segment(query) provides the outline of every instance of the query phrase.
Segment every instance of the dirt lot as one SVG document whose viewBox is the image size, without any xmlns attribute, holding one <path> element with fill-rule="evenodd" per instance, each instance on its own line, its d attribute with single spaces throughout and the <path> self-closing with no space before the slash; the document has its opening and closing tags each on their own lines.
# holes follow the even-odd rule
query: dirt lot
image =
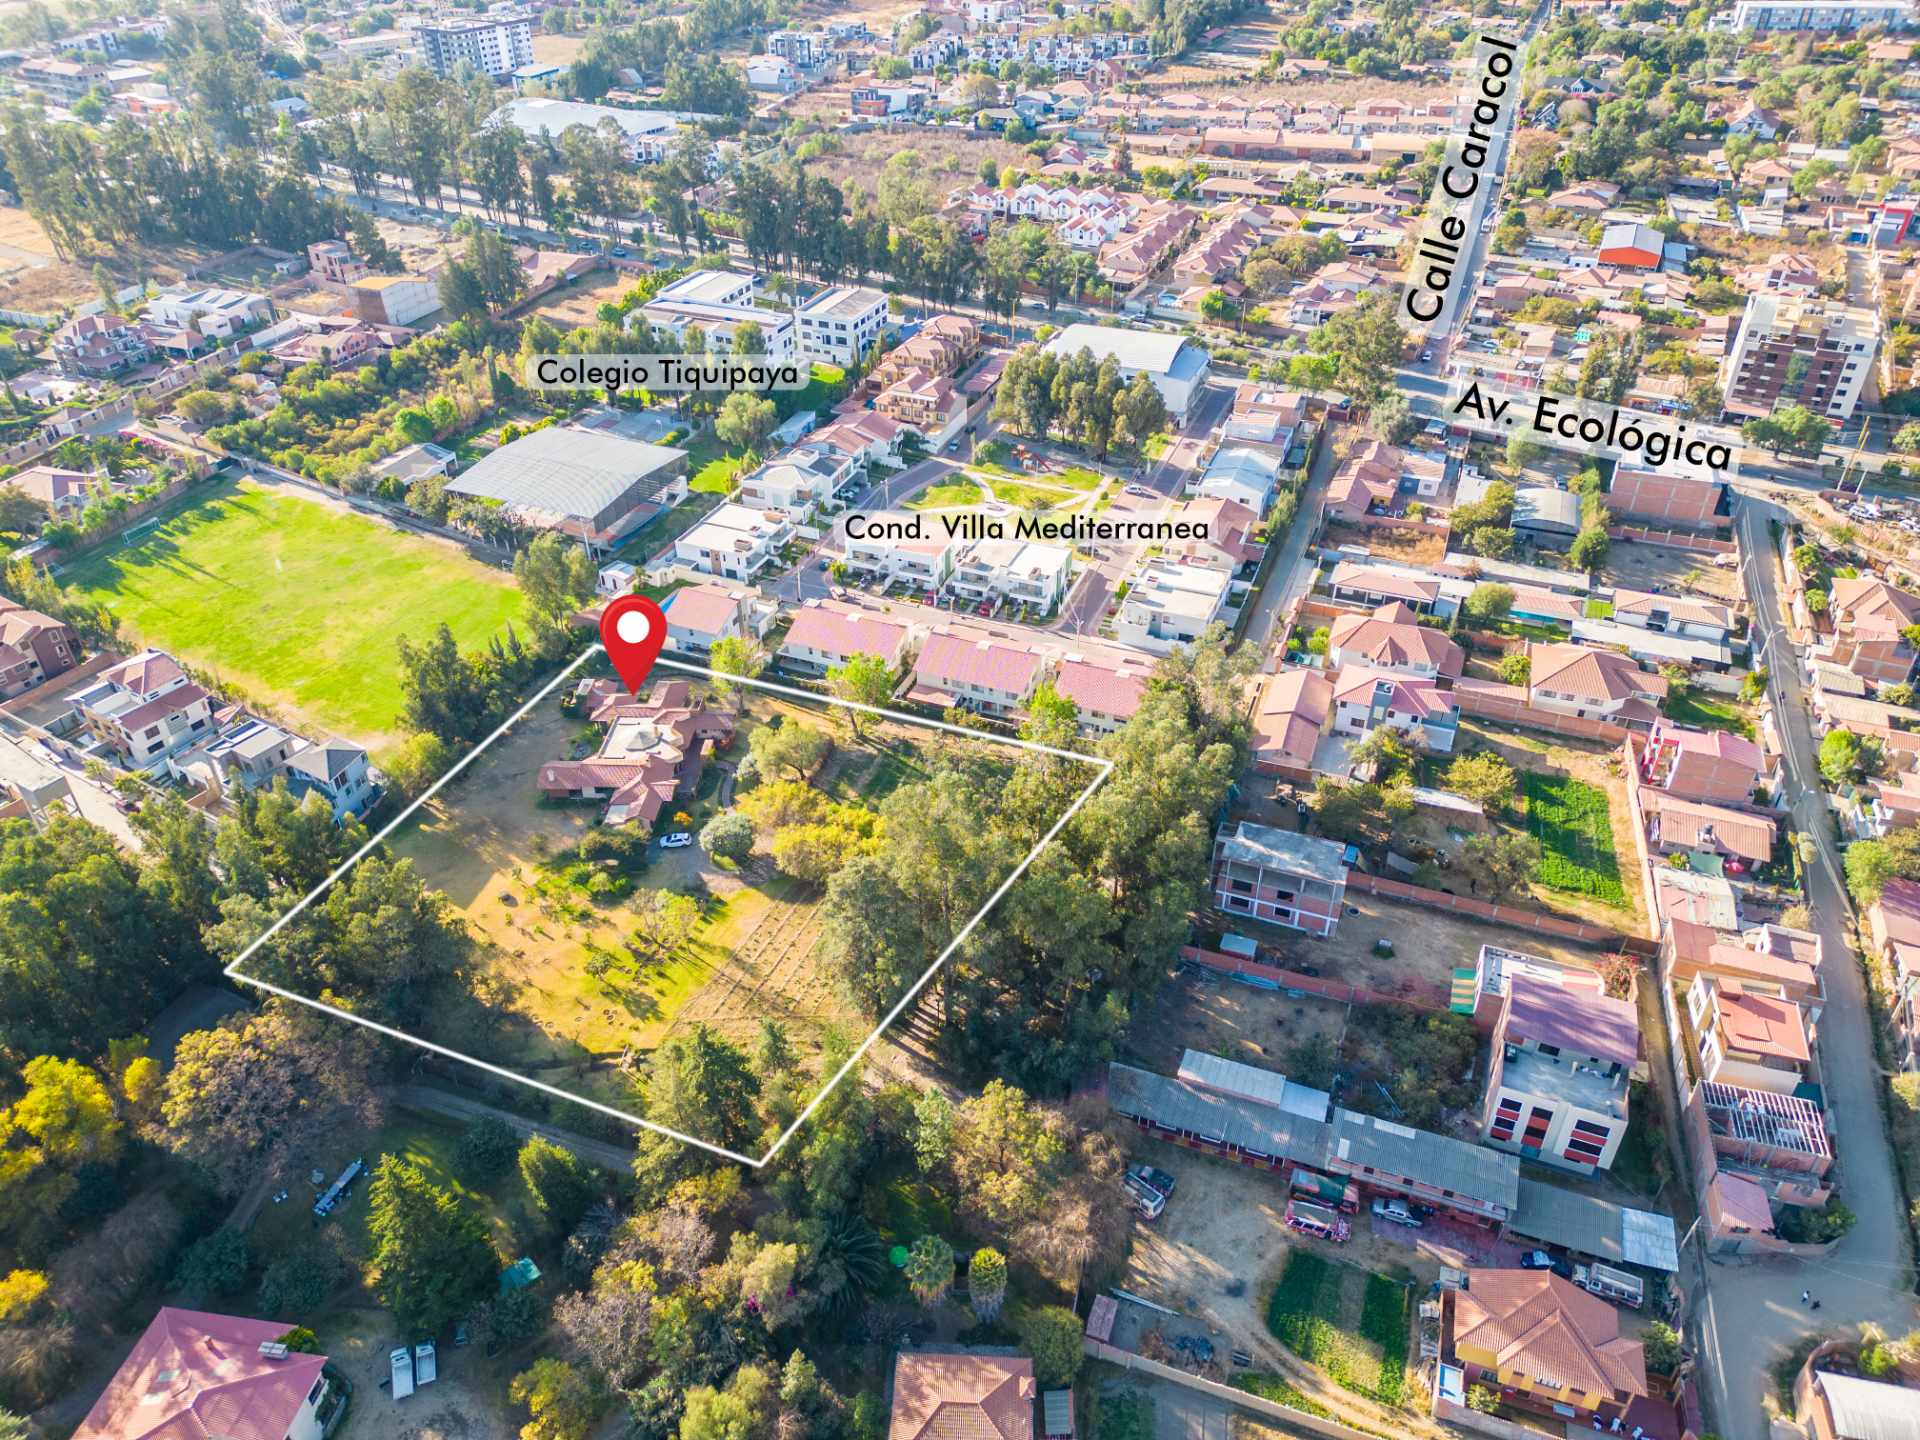
<svg viewBox="0 0 1920 1440">
<path fill-rule="evenodd" d="M 320 287 L 314 287 L 276 298 L 282 309 L 318 315 L 347 315 L 353 313 L 353 302 L 339 292 Z"/>
<path fill-rule="evenodd" d="M 1335 523 L 1327 525 L 1322 545 L 1329 547 L 1355 545 L 1365 547 L 1374 558 L 1418 566 L 1428 566 L 1443 561 L 1446 551 L 1446 540 L 1444 536 L 1424 531 L 1405 530 L 1366 526 L 1355 526 Z"/>
<path fill-rule="evenodd" d="M 590 271 L 570 286 L 551 292 L 538 303 L 535 313 L 566 329 L 592 324 L 597 320 L 597 309 L 601 304 L 617 302 L 634 283 L 632 279 L 610 269 Z"/>
<path fill-rule="evenodd" d="M 0 207 L 0 307 L 50 312 L 98 298 L 101 290 L 93 275 L 94 262 L 103 263 L 118 285 L 131 284 L 144 276 L 164 285 L 180 278 L 184 267 L 201 258 L 204 253 L 192 247 L 172 247 L 163 253 L 134 247 L 82 258 L 77 264 L 57 260 L 51 239 L 26 210 L 15 207 Z"/>
<path fill-rule="evenodd" d="M 380 1384 L 391 1376 L 389 1354 L 403 1339 L 385 1310 L 364 1310 L 331 1316 L 326 1335 L 328 1357 L 354 1384 L 351 1411 L 335 1440 L 511 1440 L 515 1432 L 514 1411 L 505 1393 L 513 1367 L 486 1359 L 482 1345 L 456 1349 L 443 1341 L 437 1352 L 438 1379 L 399 1403 Z"/>
<path fill-rule="evenodd" d="M 1637 542 L 1616 543 L 1610 548 L 1603 572 L 1604 581 L 1613 586 L 1645 591 L 1658 584 L 1664 593 L 1688 593 L 1723 603 L 1738 605 L 1743 600 L 1738 568 L 1712 565 L 1711 557 L 1671 547 Z"/>
<path fill-rule="evenodd" d="M 882 130 L 833 135 L 833 148 L 807 163 L 808 170 L 831 180 L 848 194 L 872 194 L 882 170 L 894 153 L 909 152 L 917 156 L 917 172 L 942 202 L 950 189 L 979 181 L 982 160 L 991 156 L 997 167 L 1025 168 L 1031 159 L 1022 148 L 993 137 L 962 131 L 919 129 L 905 137 Z M 844 99 L 834 116 L 845 118 Z"/>
<path fill-rule="evenodd" d="M 569 65 L 583 53 L 587 42 L 583 37 L 547 34 L 536 34 L 533 40 L 533 52 L 536 63 Z"/>
<path fill-rule="evenodd" d="M 1175 1072 L 1185 1049 L 1193 1048 L 1259 1067 L 1284 1071 L 1292 1047 L 1317 1037 L 1337 1045 L 1345 1028 L 1346 1005 L 1311 995 L 1297 999 L 1272 991 L 1202 974 L 1184 974 L 1164 987 L 1154 1003 L 1155 1024 L 1130 1029 L 1123 1058 L 1129 1063 L 1162 1073 Z"/>
</svg>

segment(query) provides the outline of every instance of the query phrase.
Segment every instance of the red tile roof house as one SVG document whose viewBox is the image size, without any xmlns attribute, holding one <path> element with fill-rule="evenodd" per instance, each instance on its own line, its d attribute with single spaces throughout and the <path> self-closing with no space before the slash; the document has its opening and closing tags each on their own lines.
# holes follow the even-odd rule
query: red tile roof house
<svg viewBox="0 0 1920 1440">
<path fill-rule="evenodd" d="M 151 648 L 99 673 L 92 682 L 71 698 L 82 723 L 104 750 L 130 769 L 149 770 L 159 768 L 170 754 L 213 732 L 213 696 L 190 680 L 175 659 Z"/>
<path fill-rule="evenodd" d="M 1242 821 L 1230 835 L 1224 828 L 1215 836 L 1211 893 L 1215 907 L 1230 915 L 1244 916 L 1322 936 L 1330 936 L 1338 925 L 1347 877 L 1346 847 L 1336 841 Z"/>
<path fill-rule="evenodd" d="M 1081 732 L 1093 735 L 1112 734 L 1136 714 L 1145 693 L 1150 673 L 1145 667 L 1096 664 L 1080 659 L 1068 658 L 1059 663 L 1053 682 L 1056 692 L 1075 703 Z"/>
<path fill-rule="evenodd" d="M 1023 709 L 1042 676 L 1046 661 L 1040 654 L 965 632 L 937 630 L 929 634 L 914 665 L 914 685 L 906 697 L 917 703 L 942 707 L 957 705 L 991 716 L 1012 716 Z"/>
<path fill-rule="evenodd" d="M 1620 624 L 1682 636 L 1724 642 L 1732 630 L 1734 618 L 1728 606 L 1684 597 L 1617 589 L 1612 597 L 1613 619 Z"/>
<path fill-rule="evenodd" d="M 1875 577 L 1837 578 L 1831 587 L 1829 613 L 1834 632 L 1824 649 L 1816 643 L 1815 658 L 1826 659 L 1877 685 L 1898 684 L 1911 678 L 1917 653 L 1903 636 L 1904 631 L 1920 621 L 1920 598 L 1898 589 Z"/>
<path fill-rule="evenodd" d="M 1620 1314 L 1611 1304 L 1547 1270 L 1472 1269 L 1466 1288 L 1444 1292 L 1444 1361 L 1461 1364 L 1469 1384 L 1484 1384 L 1499 1393 L 1503 1403 L 1531 1410 L 1559 1425 L 1564 1416 L 1581 1425 L 1598 1417 L 1604 1427 L 1650 1400 L 1642 1343 L 1621 1334 Z M 1670 1440 L 1678 1431 L 1670 1409 L 1661 1440 Z"/>
<path fill-rule="evenodd" d="M 1460 709 L 1450 694 L 1435 681 L 1357 665 L 1344 666 L 1333 681 L 1333 733 L 1361 738 L 1382 725 L 1391 726 L 1417 747 L 1436 753 L 1450 753 L 1456 740 Z"/>
<path fill-rule="evenodd" d="M 1251 508 L 1225 497 L 1203 496 L 1178 507 L 1168 518 L 1176 522 L 1205 525 L 1206 538 L 1166 541 L 1166 553 L 1181 563 L 1225 571 L 1231 574 L 1250 573 L 1265 553 L 1265 545 L 1252 538 L 1260 520 Z"/>
<path fill-rule="evenodd" d="M 1312 779 L 1312 759 L 1332 705 L 1333 683 L 1318 670 L 1292 668 L 1262 679 L 1250 718 L 1252 759 L 1256 770 L 1306 783 Z"/>
<path fill-rule="evenodd" d="M 1771 769 L 1764 751 L 1753 741 L 1722 731 L 1706 731 L 1678 725 L 1663 717 L 1655 721 L 1641 755 L 1642 781 L 1678 799 L 1738 805 L 1750 804 L 1756 791 L 1770 788 Z"/>
<path fill-rule="evenodd" d="M 1419 577 L 1380 567 L 1358 565 L 1347 560 L 1336 565 L 1329 579 L 1329 589 L 1334 599 L 1377 607 L 1395 601 L 1401 602 L 1418 614 L 1430 614 L 1442 595 L 1440 580 Z"/>
<path fill-rule="evenodd" d="M 108 476 L 38 465 L 20 471 L 4 481 L 5 486 L 31 496 L 46 505 L 55 518 L 73 519 L 95 497 L 111 494 L 116 487 Z"/>
<path fill-rule="evenodd" d="M 748 633 L 751 596 L 747 591 L 712 585 L 700 584 L 679 589 L 669 596 L 662 607 L 668 623 L 667 649 L 704 658 L 720 640 L 740 637 Z"/>
<path fill-rule="evenodd" d="M 875 655 L 897 672 L 908 650 L 911 637 L 909 628 L 859 611 L 823 603 L 807 605 L 798 610 L 776 656 L 782 669 L 807 676 L 820 676 L 858 654 Z"/>
<path fill-rule="evenodd" d="M 77 635 L 66 623 L 44 614 L 0 600 L 0 699 L 9 699 L 77 666 L 80 652 Z"/>
<path fill-rule="evenodd" d="M 117 375 L 146 363 L 152 351 L 143 327 L 112 315 L 89 315 L 69 321 L 55 332 L 51 343 L 54 357 L 62 373 L 96 378 Z"/>
<path fill-rule="evenodd" d="M 1365 517 L 1373 506 L 1389 507 L 1398 491 L 1402 470 L 1402 453 L 1395 448 L 1374 440 L 1356 450 L 1338 470 L 1330 483 L 1324 508 L 1328 517 L 1353 522 Z"/>
<path fill-rule="evenodd" d="M 1330 668 L 1359 663 L 1375 669 L 1425 678 L 1458 679 L 1464 667 L 1464 651 L 1442 631 L 1417 624 L 1413 610 L 1398 602 L 1377 608 L 1371 615 L 1341 615 L 1331 627 L 1327 657 Z"/>
<path fill-rule="evenodd" d="M 1631 726 L 1650 726 L 1658 716 L 1657 704 L 1668 694 L 1668 682 L 1659 675 L 1642 671 L 1631 659 L 1615 652 L 1562 643 L 1535 643 L 1527 648 L 1531 662 L 1528 701 L 1535 708 L 1585 718 L 1597 718 Z"/>
<path fill-rule="evenodd" d="M 1642 804 L 1647 817 L 1649 847 L 1664 856 L 1684 852 L 1703 852 L 1715 854 L 1751 867 L 1765 863 L 1771 856 L 1777 831 L 1775 820 L 1767 815 L 1672 797 L 1656 790 L 1642 791 Z"/>
<path fill-rule="evenodd" d="M 1866 910 L 1866 927 L 1874 954 L 1887 966 L 1892 979 L 1892 1017 L 1898 1062 L 1902 1070 L 1920 1070 L 1920 882 L 1897 878 L 1888 879 L 1878 900 Z"/>
<path fill-rule="evenodd" d="M 538 788 L 550 799 L 607 801 L 602 822 L 614 826 L 637 822 L 650 826 L 678 795 L 690 793 L 698 785 L 709 746 L 723 747 L 731 743 L 735 728 L 731 715 L 707 708 L 705 700 L 693 696 L 689 681 L 662 681 L 645 701 L 633 699 L 616 681 L 585 681 L 578 693 L 590 721 L 607 726 L 597 754 L 583 761 L 552 761 L 539 768 Z"/>
<path fill-rule="evenodd" d="M 895 1361 L 889 1440 L 1035 1440 L 1034 1406 L 1039 1394 L 1032 1361 L 1028 1357 L 930 1351 L 899 1352 Z"/>
<path fill-rule="evenodd" d="M 1748 990 L 1740 981 L 1702 973 L 1691 982 L 1686 993 L 1686 1010 L 1698 1052 L 1700 1076 L 1707 1082 L 1794 1096 L 1813 1075 L 1813 1051 L 1809 1031 L 1800 1008 L 1791 1002 Z"/>
<path fill-rule="evenodd" d="M 282 1351 L 277 1342 L 291 1328 L 289 1324 L 164 1307 L 155 1317 L 73 1434 L 73 1440 L 324 1440 L 347 1412 L 347 1391 L 328 1375 L 326 1356 Z"/>
<path fill-rule="evenodd" d="M 1511 978 L 1493 1038 L 1481 1123 L 1483 1142 L 1583 1175 L 1609 1168 L 1627 1129 L 1630 1081 L 1640 1050 L 1637 1010 L 1633 1003 L 1520 972 Z"/>
<path fill-rule="evenodd" d="M 1819 973 L 1824 951 L 1819 935 L 1769 924 L 1745 931 L 1737 942 L 1708 927 L 1683 919 L 1672 919 L 1665 937 L 1667 978 L 1678 985 L 1704 973 L 1737 980 L 1749 991 L 1792 1001 L 1806 1009 L 1810 1020 L 1816 1022 L 1824 1005 L 1824 987 Z"/>
</svg>

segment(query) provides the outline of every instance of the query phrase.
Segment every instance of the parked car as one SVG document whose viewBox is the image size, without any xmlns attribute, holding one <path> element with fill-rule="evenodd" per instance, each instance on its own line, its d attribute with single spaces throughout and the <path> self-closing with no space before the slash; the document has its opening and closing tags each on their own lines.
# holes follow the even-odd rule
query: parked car
<svg viewBox="0 0 1920 1440">
<path fill-rule="evenodd" d="M 1423 1223 L 1422 1219 L 1415 1215 L 1407 1203 L 1399 1199 L 1390 1200 L 1376 1199 L 1371 1204 L 1371 1213 L 1377 1221 L 1381 1220 L 1413 1228 L 1420 1228 Z"/>
<path fill-rule="evenodd" d="M 1519 1258 L 1518 1263 L 1521 1269 L 1536 1270 L 1544 1270 L 1553 1269 L 1554 1259 L 1547 1251 L 1535 1249 L 1524 1253 Z"/>
<path fill-rule="evenodd" d="M 1166 1197 L 1129 1171 L 1123 1178 L 1123 1184 L 1136 1209 L 1143 1219 L 1151 1221 L 1157 1218 L 1165 1210 Z"/>
<path fill-rule="evenodd" d="M 675 832 L 662 837 L 661 844 L 662 849 L 674 849 L 683 848 L 692 845 L 694 836 L 688 832 Z"/>
<path fill-rule="evenodd" d="M 1421 363 L 1430 363 L 1433 358 L 1433 351 L 1427 348 L 1420 353 L 1420 359 Z"/>
<path fill-rule="evenodd" d="M 1140 1164 L 1130 1168 L 1129 1173 L 1150 1186 L 1164 1197 L 1170 1198 L 1176 1186 L 1176 1178 L 1170 1174 L 1150 1165 Z"/>
</svg>

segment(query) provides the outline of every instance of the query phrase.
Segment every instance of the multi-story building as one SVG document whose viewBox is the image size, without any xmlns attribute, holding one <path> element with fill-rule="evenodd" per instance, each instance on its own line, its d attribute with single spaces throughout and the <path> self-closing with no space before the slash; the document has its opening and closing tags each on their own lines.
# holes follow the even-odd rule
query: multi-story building
<svg viewBox="0 0 1920 1440">
<path fill-rule="evenodd" d="M 948 583 L 951 593 L 976 604 L 1004 603 L 1029 606 L 1043 614 L 1052 611 L 1065 596 L 1072 568 L 1072 552 L 1069 547 L 1014 540 L 982 540 L 973 545 L 958 565 Z"/>
<path fill-rule="evenodd" d="M 139 326 L 113 314 L 96 314 L 76 318 L 61 326 L 51 339 L 54 360 L 64 374 L 91 378 L 105 378 L 119 375 L 146 363 L 151 354 L 151 345 Z"/>
<path fill-rule="evenodd" d="M 1729 523 L 1730 503 L 1725 482 L 1623 467 L 1616 469 L 1604 498 L 1610 512 L 1627 519 L 1698 528 L 1717 528 Z"/>
<path fill-rule="evenodd" d="M 1111 358 L 1118 364 L 1123 379 L 1129 381 L 1136 375 L 1144 373 L 1160 392 L 1170 416 L 1177 424 L 1184 424 L 1191 405 L 1211 374 L 1208 351 L 1182 336 L 1120 327 L 1077 323 L 1068 326 L 1046 343 L 1048 352 L 1065 359 L 1087 350 L 1097 364 Z"/>
<path fill-rule="evenodd" d="M 1748 989 L 1742 982 L 1709 972 L 1696 975 L 1686 990 L 1686 1011 L 1697 1049 L 1700 1073 L 1704 1081 L 1791 1096 L 1810 1080 L 1813 1070 L 1812 1045 L 1803 1014 L 1794 1002 Z"/>
<path fill-rule="evenodd" d="M 1419 625 L 1411 608 L 1397 602 L 1379 607 L 1369 615 L 1349 614 L 1338 617 L 1331 626 L 1327 659 L 1330 670 L 1352 665 L 1428 679 L 1457 679 L 1464 670 L 1464 651 L 1439 628 Z"/>
<path fill-rule="evenodd" d="M 157 324 L 195 330 L 211 338 L 224 339 L 271 320 L 274 313 L 272 304 L 264 294 L 221 288 L 199 288 L 164 293 L 149 302 L 146 311 L 148 318 Z"/>
<path fill-rule="evenodd" d="M 1681 726 L 1663 717 L 1655 721 L 1640 757 L 1643 782 L 1679 799 L 1715 803 L 1745 804 L 1751 801 L 1756 790 L 1762 788 L 1770 771 L 1765 753 L 1757 743 L 1723 731 L 1707 731 Z"/>
<path fill-rule="evenodd" d="M 1112 734 L 1135 715 L 1143 698 L 1152 672 L 1145 665 L 1096 663 L 1072 656 L 1061 660 L 1053 681 L 1056 692 L 1076 705 L 1078 725 L 1083 733 L 1094 736 Z"/>
<path fill-rule="evenodd" d="M 150 770 L 162 767 L 170 754 L 195 743 L 213 730 L 212 695 L 192 681 L 172 657 L 151 648 L 99 673 L 93 682 L 73 695 L 73 706 L 81 722 L 102 750 L 127 769 Z"/>
<path fill-rule="evenodd" d="M 1612 619 L 1619 624 L 1682 637 L 1724 642 L 1734 626 L 1733 612 L 1725 605 L 1688 596 L 1615 589 L 1612 601 Z"/>
<path fill-rule="evenodd" d="M 1211 884 L 1214 907 L 1230 915 L 1245 916 L 1321 936 L 1331 935 L 1338 925 L 1347 879 L 1346 847 L 1336 841 L 1241 820 L 1230 835 L 1223 827 L 1215 839 Z"/>
<path fill-rule="evenodd" d="M 441 15 L 420 24 L 416 30 L 419 53 L 424 63 L 442 78 L 450 76 L 464 63 L 498 80 L 506 80 L 515 68 L 533 63 L 533 21 L 528 12 L 512 10 L 470 15 Z"/>
<path fill-rule="evenodd" d="M 1831 586 L 1828 615 L 1833 628 L 1831 639 L 1816 645 L 1816 656 L 1840 666 L 1876 686 L 1898 684 L 1911 678 L 1919 652 L 1907 634 L 1920 624 L 1920 598 L 1872 575 L 1836 579 Z"/>
<path fill-rule="evenodd" d="M 1207 628 L 1225 615 L 1232 579 L 1227 572 L 1209 567 L 1182 565 L 1162 557 L 1149 560 L 1136 570 L 1114 620 L 1115 635 L 1121 642 L 1156 654 L 1168 654 L 1176 645 L 1195 643 Z"/>
<path fill-rule="evenodd" d="M 751 580 L 777 557 L 795 533 L 791 521 L 783 515 L 729 502 L 718 507 L 699 524 L 674 542 L 674 561 L 701 572 L 738 580 Z"/>
<path fill-rule="evenodd" d="M 875 409 L 880 413 L 919 433 L 931 449 L 937 449 L 951 439 L 965 419 L 967 402 L 949 377 L 916 368 L 908 372 L 883 390 L 875 401 Z"/>
<path fill-rule="evenodd" d="M 79 661 L 79 643 L 75 632 L 65 622 L 0 599 L 0 698 L 11 698 L 75 667 Z"/>
<path fill-rule="evenodd" d="M 319 279 L 348 285 L 369 273 L 366 263 L 355 255 L 345 242 L 338 240 L 323 240 L 310 244 L 307 251 L 310 268 L 313 275 Z"/>
<path fill-rule="evenodd" d="M 727 270 L 697 270 L 663 288 L 637 312 L 650 324 L 683 338 L 689 329 L 698 327 L 705 335 L 709 353 L 730 352 L 736 332 L 747 323 L 757 326 L 765 349 L 761 352 L 768 361 L 789 361 L 795 357 L 797 328 L 791 312 L 763 307 L 755 302 L 757 277 Z"/>
<path fill-rule="evenodd" d="M 1528 700 L 1536 708 L 1587 718 L 1600 718 L 1624 724 L 1648 726 L 1658 717 L 1657 703 L 1666 697 L 1669 683 L 1661 676 L 1641 670 L 1631 659 L 1618 653 L 1574 644 L 1541 643 L 1528 646 L 1531 665 Z"/>
<path fill-rule="evenodd" d="M 870 655 L 881 659 L 891 669 L 897 670 L 907 654 L 911 636 L 909 628 L 857 610 L 827 602 L 813 601 L 799 607 L 777 655 L 783 668 L 816 677 L 845 664 L 855 655 Z"/>
<path fill-rule="evenodd" d="M 788 450 L 756 468 L 741 480 L 739 501 L 757 509 L 776 512 L 799 524 L 808 524 L 819 507 L 832 498 L 837 488 L 855 473 L 851 459 L 840 451 L 806 443 Z"/>
<path fill-rule="evenodd" d="M 1611 1166 L 1627 1127 L 1630 1079 L 1639 1057 L 1638 1015 L 1632 1002 L 1607 997 L 1596 988 L 1557 983 L 1525 971 L 1510 975 L 1495 1036 L 1481 1119 L 1483 1141 L 1561 1168 L 1588 1174 Z"/>
<path fill-rule="evenodd" d="M 93 62 L 52 58 L 38 58 L 24 61 L 15 72 L 22 84 L 63 105 L 69 105 L 96 89 L 104 93 L 109 89 L 107 67 Z"/>
<path fill-rule="evenodd" d="M 968 543 L 937 524 L 923 537 L 849 539 L 846 544 L 845 562 L 851 569 L 885 581 L 898 582 L 920 592 L 938 592 L 951 578 Z"/>
<path fill-rule="evenodd" d="M 1738 418 L 1765 418 L 1784 405 L 1799 404 L 1839 426 L 1853 415 L 1872 366 L 1880 340 L 1880 319 L 1875 311 L 1797 295 L 1761 293 L 1751 296 L 1721 368 L 1725 413 Z"/>
<path fill-rule="evenodd" d="M 1881 26 L 1894 30 L 1911 29 L 1917 24 L 1911 0 L 1736 0 L 1731 12 L 1716 14 L 1710 24 L 1737 30 L 1777 30 L 1852 31 Z"/>
<path fill-rule="evenodd" d="M 1046 661 L 1039 653 L 966 630 L 939 629 L 929 634 L 914 665 L 914 683 L 906 697 L 917 703 L 945 708 L 956 705 L 991 716 L 1006 718 L 1021 712 L 1043 676 Z"/>
<path fill-rule="evenodd" d="M 1384 725 L 1396 731 L 1413 746 L 1435 753 L 1451 753 L 1457 736 L 1460 709 L 1451 692 L 1435 680 L 1392 671 L 1379 671 L 1363 665 L 1347 665 L 1333 678 L 1331 724 L 1333 733 L 1354 738 L 1364 737 Z"/>
<path fill-rule="evenodd" d="M 1887 881 L 1879 898 L 1866 911 L 1867 931 L 1874 953 L 1892 977 L 1891 1021 L 1898 1065 L 1904 1070 L 1920 1070 L 1920 883 L 1896 877 Z"/>
<path fill-rule="evenodd" d="M 378 325 L 407 326 L 442 308 L 437 281 L 426 276 L 403 275 L 364 276 L 349 282 L 356 313 L 366 323 Z"/>
<path fill-rule="evenodd" d="M 705 659 L 720 640 L 741 638 L 751 633 L 751 592 L 714 585 L 701 584 L 684 587 L 674 592 L 661 605 L 668 624 L 667 648 Z"/>
<path fill-rule="evenodd" d="M 880 291 L 837 285 L 821 292 L 801 306 L 798 312 L 800 352 L 804 357 L 843 366 L 851 365 L 862 359 L 881 334 L 887 313 L 887 299 Z"/>
<path fill-rule="evenodd" d="M 910 337 L 885 354 L 871 376 L 875 385 L 884 390 L 917 369 L 946 377 L 956 377 L 981 354 L 984 342 L 979 326 L 970 318 L 954 315 L 938 315 L 930 318 Z"/>
</svg>

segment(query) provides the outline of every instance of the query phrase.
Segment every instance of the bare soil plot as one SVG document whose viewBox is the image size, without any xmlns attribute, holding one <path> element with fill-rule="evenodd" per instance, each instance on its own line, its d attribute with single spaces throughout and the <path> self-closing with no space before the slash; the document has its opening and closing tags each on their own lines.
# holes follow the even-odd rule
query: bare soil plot
<svg viewBox="0 0 1920 1440">
<path fill-rule="evenodd" d="M 942 201 L 950 189 L 979 182 L 982 160 L 992 158 L 997 169 L 1011 166 L 1024 171 L 1031 159 L 1023 149 L 994 136 L 967 131 L 919 129 L 906 136 L 881 130 L 836 134 L 828 151 L 807 162 L 808 171 L 825 176 L 848 193 L 873 194 L 881 172 L 895 153 L 910 152 L 916 156 L 915 170 Z M 835 115 L 845 116 L 844 98 Z"/>
<path fill-rule="evenodd" d="M 1606 583 L 1616 587 L 1648 591 L 1658 586 L 1663 594 L 1688 594 L 1735 606 L 1743 601 L 1739 568 L 1713 565 L 1711 555 L 1637 541 L 1612 544 L 1602 573 Z"/>
<path fill-rule="evenodd" d="M 569 65 L 579 57 L 586 47 L 586 40 L 582 37 L 541 33 L 533 37 L 533 51 L 535 62 L 542 64 Z"/>
<path fill-rule="evenodd" d="M 103 264 L 118 289 L 144 278 L 163 284 L 179 280 L 185 269 L 210 253 L 198 247 L 171 247 L 165 250 L 134 246 L 84 256 L 70 262 L 57 259 L 51 238 L 25 209 L 0 206 L 0 307 L 51 312 L 100 298 L 100 289 L 93 272 L 94 263 Z"/>
<path fill-rule="evenodd" d="M 610 269 L 596 269 L 585 274 L 572 284 L 552 292 L 537 303 L 535 313 L 566 329 L 595 324 L 599 305 L 617 302 L 636 282 Z"/>
<path fill-rule="evenodd" d="M 1336 1046 L 1344 1029 L 1346 1005 L 1311 994 L 1295 997 L 1203 973 L 1185 973 L 1167 983 L 1153 1001 L 1154 1024 L 1134 1026 L 1127 1034 L 1125 1062 L 1168 1075 L 1175 1071 L 1188 1047 L 1258 1067 L 1284 1072 L 1293 1047 L 1316 1039 Z"/>
<path fill-rule="evenodd" d="M 353 303 L 347 296 L 324 287 L 316 286 L 277 297 L 277 302 L 283 309 L 317 315 L 347 315 L 353 313 Z"/>
<path fill-rule="evenodd" d="M 1323 544 L 1328 547 L 1351 545 L 1365 547 L 1372 557 L 1415 566 L 1430 566 L 1444 560 L 1447 542 L 1444 536 L 1425 531 L 1348 525 L 1335 522 L 1326 527 Z"/>
</svg>

